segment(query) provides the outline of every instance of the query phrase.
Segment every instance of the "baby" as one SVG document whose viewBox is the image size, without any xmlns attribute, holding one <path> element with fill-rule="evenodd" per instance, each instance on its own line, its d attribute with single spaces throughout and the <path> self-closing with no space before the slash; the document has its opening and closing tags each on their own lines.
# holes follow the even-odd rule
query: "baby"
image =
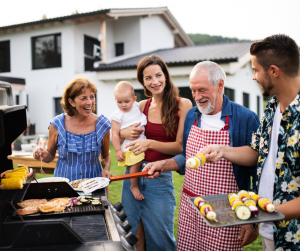
<svg viewBox="0 0 300 251">
<path fill-rule="evenodd" d="M 147 123 L 147 119 L 145 115 L 141 113 L 139 105 L 136 101 L 137 98 L 134 91 L 132 84 L 126 81 L 120 81 L 116 86 L 114 91 L 115 99 L 117 103 L 119 110 L 114 112 L 111 117 L 112 133 L 112 141 L 116 154 L 117 160 L 119 161 L 118 166 L 131 166 L 129 172 L 132 173 L 139 172 L 142 162 L 146 154 L 142 153 L 136 156 L 132 151 L 128 151 L 130 147 L 125 148 L 126 145 L 132 141 L 125 139 L 121 146 L 119 136 L 120 130 L 128 127 L 134 124 L 141 122 L 142 123 L 138 126 L 143 129 Z M 138 186 L 138 178 L 132 178 L 131 181 L 131 185 L 130 189 L 135 199 L 140 200 L 145 199 L 141 192 Z M 143 131 L 137 140 L 146 139 Z"/>
</svg>

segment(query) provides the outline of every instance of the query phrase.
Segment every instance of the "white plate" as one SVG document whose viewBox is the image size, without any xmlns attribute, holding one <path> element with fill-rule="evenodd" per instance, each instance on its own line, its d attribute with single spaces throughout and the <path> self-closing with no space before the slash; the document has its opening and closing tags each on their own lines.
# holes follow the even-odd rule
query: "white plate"
<svg viewBox="0 0 300 251">
<path fill-rule="evenodd" d="M 37 180 L 39 184 L 40 183 L 53 182 L 65 182 L 69 183 L 69 179 L 61 177 L 50 177 L 46 178 L 42 178 Z M 36 183 L 36 181 L 32 181 L 31 183 Z"/>
<path fill-rule="evenodd" d="M 104 188 L 109 185 L 109 181 L 108 178 L 98 177 L 100 184 L 101 182 L 101 187 L 98 189 Z M 76 191 L 82 191 L 82 190 L 78 188 L 74 188 L 72 185 L 72 182 L 69 182 L 69 185 Z M 80 181 L 81 179 L 77 180 L 73 180 L 76 182 L 76 181 Z"/>
<path fill-rule="evenodd" d="M 18 156 L 27 156 L 32 155 L 32 152 L 13 152 L 12 156 L 13 155 Z"/>
</svg>

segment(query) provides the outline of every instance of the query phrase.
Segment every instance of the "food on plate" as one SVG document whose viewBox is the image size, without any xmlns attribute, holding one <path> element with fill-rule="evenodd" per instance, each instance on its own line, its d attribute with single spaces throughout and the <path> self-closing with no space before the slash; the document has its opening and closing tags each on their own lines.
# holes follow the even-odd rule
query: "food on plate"
<svg viewBox="0 0 300 251">
<path fill-rule="evenodd" d="M 216 218 L 216 214 L 213 210 L 211 205 L 207 203 L 203 204 L 200 208 L 200 211 L 203 216 L 204 216 L 209 220 L 215 220 Z"/>
<path fill-rule="evenodd" d="M 58 177 L 51 177 L 47 178 L 42 178 L 37 180 L 38 183 L 44 183 L 59 182 L 68 182 L 70 181 L 66 178 Z M 32 181 L 31 183 L 36 183 L 36 181 Z"/>
<path fill-rule="evenodd" d="M 237 216 L 240 220 L 247 220 L 249 219 L 251 215 L 251 211 L 247 206 L 243 205 L 239 205 L 234 209 L 236 210 L 234 210 Z"/>
<path fill-rule="evenodd" d="M 7 178 L 1 179 L 1 182 L 0 189 L 4 190 L 8 190 L 21 189 L 23 188 L 23 179 L 22 177 L 20 178 Z"/>
<path fill-rule="evenodd" d="M 256 201 L 257 204 L 258 202 L 258 201 L 260 198 L 261 197 L 253 192 L 249 192 L 249 196 L 250 195 L 252 199 Z"/>
<path fill-rule="evenodd" d="M 37 213 L 39 212 L 39 209 L 37 205 L 33 206 L 26 207 L 22 209 L 18 209 L 17 211 L 19 214 L 20 215 L 25 215 Z"/>
<path fill-rule="evenodd" d="M 80 189 L 79 184 L 84 181 L 89 179 L 84 179 L 80 180 L 72 181 L 71 184 L 73 188 L 77 188 Z"/>
<path fill-rule="evenodd" d="M 250 198 L 250 196 L 248 192 L 244 190 L 240 190 L 242 191 L 239 191 L 238 195 L 240 200 L 243 201 L 247 199 L 248 198 Z"/>
<path fill-rule="evenodd" d="M 204 199 L 200 197 L 196 197 L 194 200 L 194 204 L 200 209 L 200 208 L 204 203 L 205 205 L 205 203 Z"/>
<path fill-rule="evenodd" d="M 29 200 L 25 200 L 19 203 L 17 203 L 18 206 L 23 208 L 36 206 L 40 204 L 44 204 L 48 202 L 47 201 L 46 199 L 27 199 Z"/>
<path fill-rule="evenodd" d="M 259 207 L 265 211 L 269 212 L 273 212 L 275 211 L 275 207 L 269 199 L 262 197 L 260 197 L 258 201 L 258 203 Z"/>
<path fill-rule="evenodd" d="M 231 206 L 232 206 L 232 204 L 235 200 L 239 200 L 239 196 L 238 195 L 234 193 L 230 193 L 228 196 L 228 200 Z"/>
<path fill-rule="evenodd" d="M 46 213 L 51 212 L 56 212 L 63 211 L 66 207 L 66 203 L 61 201 L 59 202 L 56 201 L 52 202 L 46 202 L 48 203 L 38 205 L 38 209 L 42 212 Z"/>
<path fill-rule="evenodd" d="M 205 164 L 206 163 L 206 159 L 204 155 L 204 154 L 199 153 L 201 154 L 196 154 L 196 155 L 190 158 L 186 161 L 186 166 L 190 169 L 196 169 Z"/>
<path fill-rule="evenodd" d="M 244 205 L 248 207 L 253 215 L 255 216 L 258 215 L 259 211 L 257 207 L 256 206 L 256 201 L 250 198 L 248 200 L 247 198 L 244 202 Z"/>
</svg>

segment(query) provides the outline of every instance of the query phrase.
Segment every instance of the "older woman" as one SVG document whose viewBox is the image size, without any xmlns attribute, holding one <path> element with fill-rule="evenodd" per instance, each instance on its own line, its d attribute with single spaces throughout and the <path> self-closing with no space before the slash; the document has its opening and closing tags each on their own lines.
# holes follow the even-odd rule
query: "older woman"
<svg viewBox="0 0 300 251">
<path fill-rule="evenodd" d="M 54 173 L 54 177 L 66 177 L 71 181 L 85 178 L 100 177 L 109 177 L 112 175 L 109 173 L 111 161 L 109 154 L 110 132 L 111 125 L 108 119 L 102 115 L 98 116 L 93 113 L 95 110 L 95 95 L 97 91 L 96 87 L 87 79 L 83 78 L 78 78 L 71 81 L 66 87 L 61 101 L 65 114 L 61 114 L 53 118 L 49 127 L 49 137 L 47 150 L 39 148 L 35 151 L 33 155 L 35 159 L 40 160 L 40 156 L 45 163 L 53 161 L 57 148 L 59 151 L 59 158 Z M 102 160 L 100 165 L 99 156 L 101 153 Z M 102 163 L 103 171 L 101 167 Z"/>
<path fill-rule="evenodd" d="M 137 76 L 138 80 L 144 89 L 144 94 L 152 98 L 140 102 L 141 111 L 147 116 L 147 124 L 145 128 L 145 135 L 148 139 L 134 141 L 127 146 L 137 155 L 145 151 L 145 160 L 141 169 L 143 168 L 146 163 L 169 158 L 182 152 L 183 148 L 182 143 L 184 123 L 188 110 L 192 108 L 192 104 L 189 100 L 179 97 L 178 88 L 174 85 L 166 64 L 159 56 L 153 55 L 148 57 L 144 57 L 139 63 L 137 69 Z M 176 242 L 174 236 L 174 213 L 176 206 L 172 176 L 172 172 L 165 172 L 160 175 L 158 179 L 151 179 L 139 178 L 139 187 L 144 197 L 144 200 L 135 200 L 130 190 L 130 181 L 126 179 L 123 183 L 122 196 L 122 202 L 129 221 L 133 225 L 132 232 L 137 232 L 137 237 L 140 239 L 136 246 L 138 250 L 176 250 Z M 134 126 L 121 130 L 121 137 L 132 140 L 140 134 L 140 129 Z M 126 173 L 130 172 L 128 167 Z"/>
</svg>

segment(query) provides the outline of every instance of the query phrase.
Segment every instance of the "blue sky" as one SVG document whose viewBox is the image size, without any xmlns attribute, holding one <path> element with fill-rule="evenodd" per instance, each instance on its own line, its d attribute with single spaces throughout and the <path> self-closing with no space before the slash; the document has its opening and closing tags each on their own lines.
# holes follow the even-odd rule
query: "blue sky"
<svg viewBox="0 0 300 251">
<path fill-rule="evenodd" d="M 300 0 L 205 0 L 153 0 L 149 1 L 141 0 L 107 0 L 103 1 L 97 0 L 0 0 L 0 26 L 4 26 L 14 24 L 38 20 L 42 18 L 43 14 L 46 14 L 48 18 L 69 15 L 76 10 L 81 13 L 106 8 L 127 8 L 167 6 L 185 31 L 188 33 L 200 33 L 214 35 L 219 35 L 244 39 L 257 40 L 273 34 L 282 33 L 286 34 L 293 38 L 300 46 L 300 34 L 299 30 L 300 22 Z"/>
</svg>

